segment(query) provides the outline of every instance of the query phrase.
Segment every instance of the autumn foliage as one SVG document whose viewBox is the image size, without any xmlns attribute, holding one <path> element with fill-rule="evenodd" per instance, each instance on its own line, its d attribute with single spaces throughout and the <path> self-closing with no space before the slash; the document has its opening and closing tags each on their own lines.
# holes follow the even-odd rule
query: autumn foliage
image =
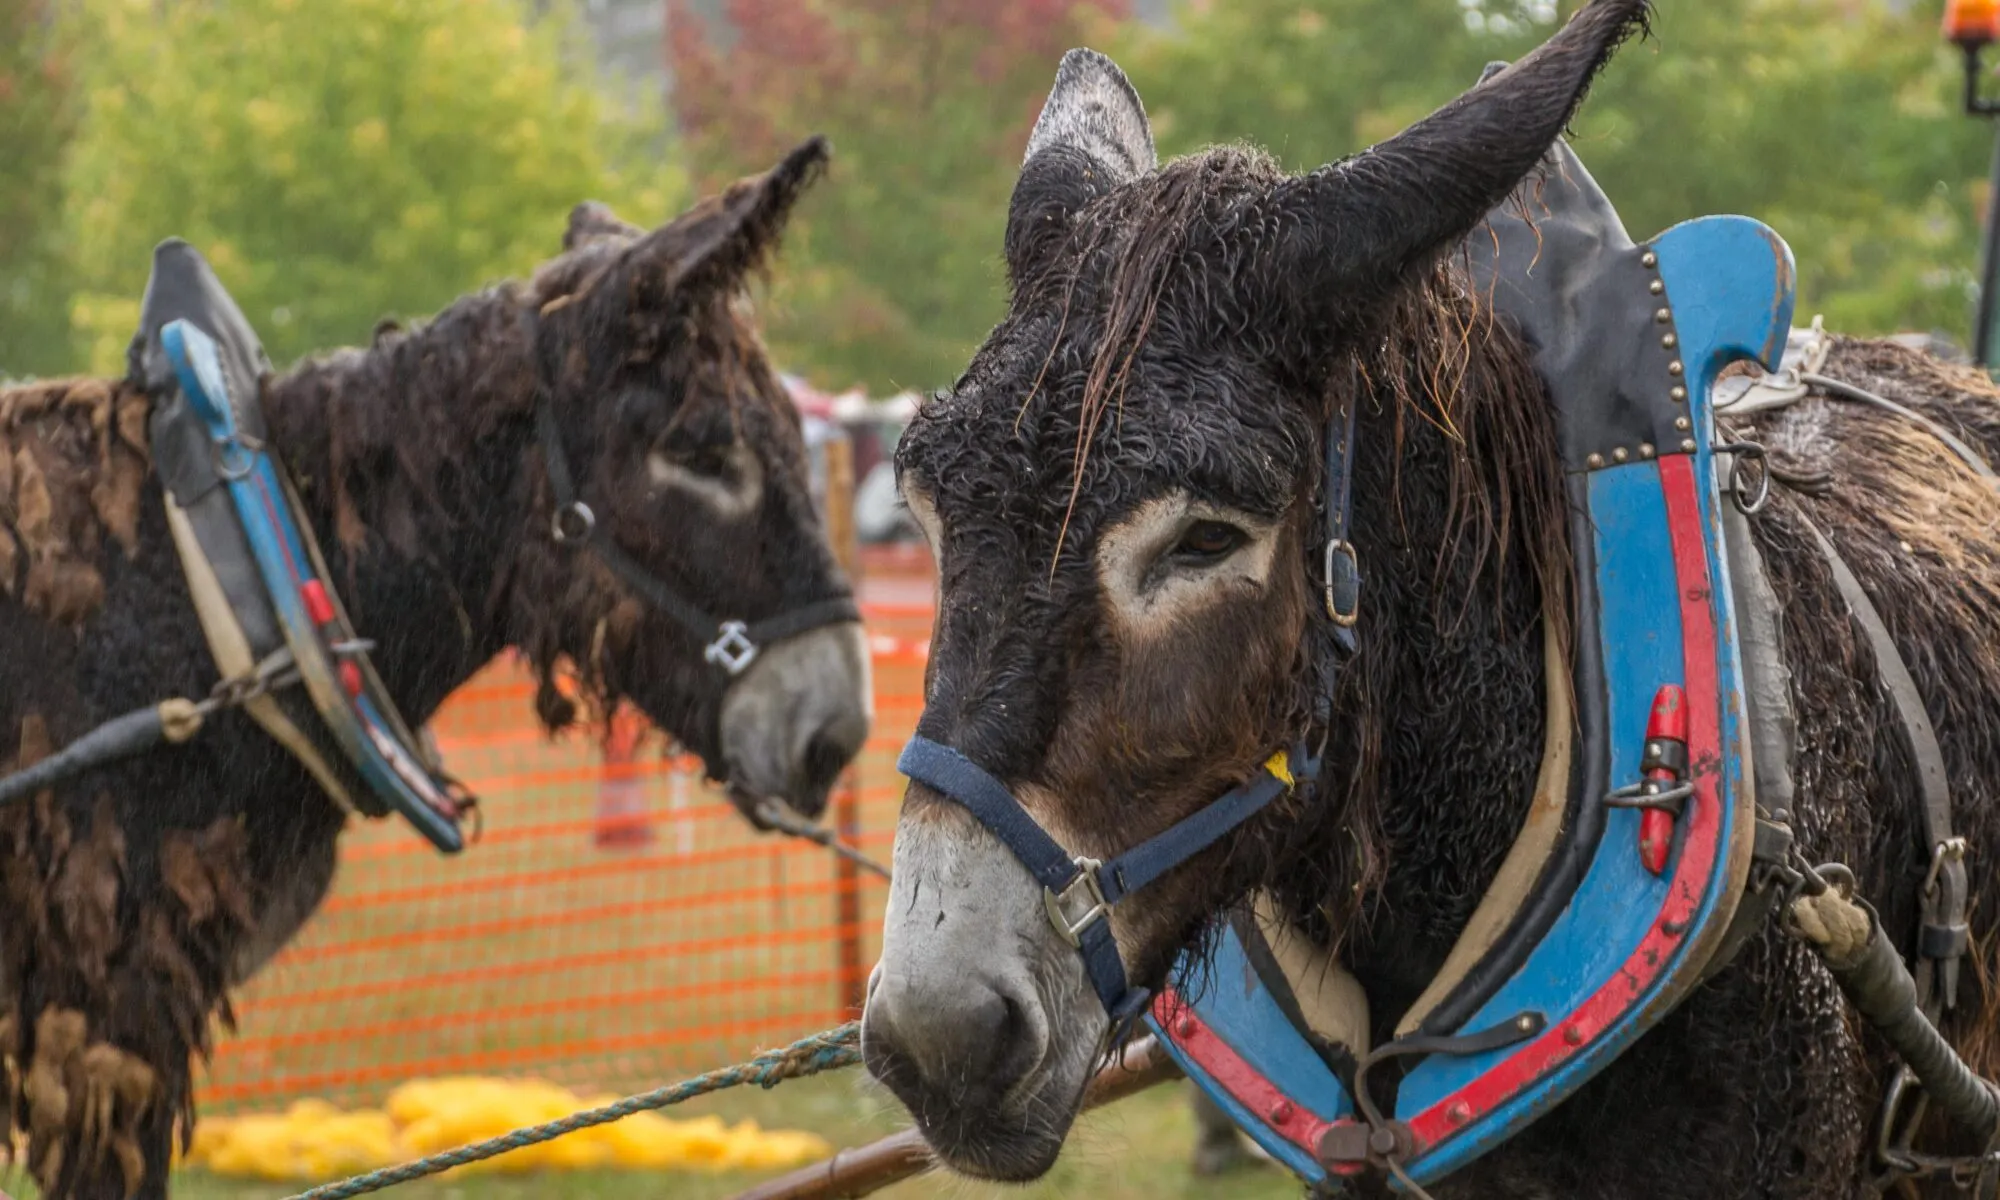
<svg viewBox="0 0 2000 1200">
<path fill-rule="evenodd" d="M 813 132 L 829 134 L 836 148 L 832 184 L 814 196 L 779 273 L 771 320 L 775 339 L 794 362 L 812 368 L 829 386 L 934 387 L 948 383 L 1005 305 L 999 248 L 1009 194 L 1027 136 L 1061 54 L 1071 46 L 1115 37 L 1127 0 L 726 0 L 720 21 L 705 20 L 687 0 L 669 0 L 668 49 L 676 111 L 697 176 L 709 184 L 763 168 L 799 139 Z"/>
</svg>

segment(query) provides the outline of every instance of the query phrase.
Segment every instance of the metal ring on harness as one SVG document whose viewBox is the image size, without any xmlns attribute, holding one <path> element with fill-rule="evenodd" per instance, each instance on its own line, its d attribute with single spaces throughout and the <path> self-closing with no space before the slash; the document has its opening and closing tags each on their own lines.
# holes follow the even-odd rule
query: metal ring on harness
<svg viewBox="0 0 2000 1200">
<path fill-rule="evenodd" d="M 255 462 L 250 450 L 233 437 L 217 437 L 212 440 L 214 462 L 217 473 L 223 479 L 231 482 L 240 481 L 249 477 L 255 468 Z"/>
<path fill-rule="evenodd" d="M 1764 445 L 1753 441 L 1739 441 L 1713 446 L 1713 453 L 1732 455 L 1730 482 L 1732 498 L 1738 509 L 1746 515 L 1753 515 L 1762 510 L 1768 502 L 1771 489 L 1771 474 Z M 1755 490 L 1746 498 L 1743 476 L 1743 463 L 1754 460 L 1758 465 Z"/>
<path fill-rule="evenodd" d="M 558 505 L 552 515 L 551 529 L 553 539 L 560 544 L 586 541 L 595 529 L 595 517 L 593 511 L 582 500 L 573 500 L 566 504 Z"/>
</svg>

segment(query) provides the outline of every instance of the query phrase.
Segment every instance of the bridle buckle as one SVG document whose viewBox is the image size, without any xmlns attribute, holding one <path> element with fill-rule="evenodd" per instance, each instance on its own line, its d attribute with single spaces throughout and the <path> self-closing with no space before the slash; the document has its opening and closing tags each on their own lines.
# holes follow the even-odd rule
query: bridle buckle
<svg viewBox="0 0 2000 1200">
<path fill-rule="evenodd" d="M 1073 948 L 1081 948 L 1083 933 L 1091 926 L 1109 915 L 1112 906 L 1106 901 L 1098 877 L 1101 861 L 1086 857 L 1077 857 L 1073 861 L 1081 874 L 1059 893 L 1044 887 L 1044 902 L 1051 924 Z"/>
<path fill-rule="evenodd" d="M 739 675 L 757 656 L 760 648 L 747 637 L 747 628 L 744 622 L 733 620 L 721 623 L 717 637 L 705 648 L 705 660 L 723 667 L 731 676 Z"/>
<path fill-rule="evenodd" d="M 1323 586 L 1325 610 L 1333 624 L 1342 629 L 1352 629 L 1358 620 L 1360 582 L 1357 556 L 1354 546 L 1344 539 L 1330 538 L 1325 544 L 1323 562 Z"/>
</svg>

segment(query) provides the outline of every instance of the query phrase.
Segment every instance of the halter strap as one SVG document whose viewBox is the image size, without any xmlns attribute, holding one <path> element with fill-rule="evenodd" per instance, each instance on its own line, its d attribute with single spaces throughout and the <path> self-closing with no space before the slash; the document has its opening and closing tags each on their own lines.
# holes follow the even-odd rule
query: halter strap
<svg viewBox="0 0 2000 1200">
<path fill-rule="evenodd" d="M 1323 563 L 1324 605 L 1336 641 L 1343 650 L 1351 654 L 1357 647 L 1355 628 L 1358 620 L 1361 581 L 1356 553 L 1348 535 L 1351 519 L 1352 452 L 1355 441 L 1359 372 L 1354 371 L 1354 387 L 1337 398 L 1324 437 L 1325 466 L 1323 488 L 1327 534 Z"/>
<path fill-rule="evenodd" d="M 909 740 L 898 762 L 898 771 L 960 805 L 999 839 L 1044 889 L 1044 900 L 1052 925 L 1079 951 L 1096 994 L 1116 1025 L 1138 1015 L 1150 998 L 1150 990 L 1130 987 L 1107 919 L 1112 906 L 1200 854 L 1293 787 L 1296 778 L 1314 778 L 1319 765 L 1300 748 L 1274 754 L 1258 774 L 1181 821 L 1106 863 L 1069 854 L 1038 824 L 1003 783 L 957 750 L 919 735 Z"/>
<path fill-rule="evenodd" d="M 851 594 L 843 594 L 792 609 L 754 623 L 717 619 L 670 588 L 608 538 L 596 537 L 596 518 L 591 508 L 577 497 L 552 405 L 544 394 L 537 402 L 537 426 L 556 506 L 550 531 L 557 543 L 586 545 L 616 576 L 654 608 L 670 616 L 704 643 L 704 658 L 735 676 L 747 668 L 765 646 L 829 624 L 860 621 L 861 616 Z"/>
</svg>

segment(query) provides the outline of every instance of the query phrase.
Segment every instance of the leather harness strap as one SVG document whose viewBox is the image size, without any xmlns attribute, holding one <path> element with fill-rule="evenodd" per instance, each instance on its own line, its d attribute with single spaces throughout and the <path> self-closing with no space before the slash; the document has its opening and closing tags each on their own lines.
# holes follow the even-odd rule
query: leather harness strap
<svg viewBox="0 0 2000 1200">
<path fill-rule="evenodd" d="M 861 615 L 851 594 L 844 593 L 752 623 L 735 620 L 718 620 L 676 592 L 631 557 L 610 538 L 596 536 L 596 518 L 590 507 L 578 498 L 552 404 L 545 394 L 537 403 L 537 424 L 555 507 L 550 533 L 558 543 L 586 545 L 619 579 L 653 607 L 675 620 L 705 644 L 704 657 L 733 676 L 740 675 L 766 646 L 826 625 L 861 621 Z"/>
<path fill-rule="evenodd" d="M 1325 456 L 1324 489 L 1327 529 L 1323 563 L 1324 603 L 1336 642 L 1350 655 L 1356 648 L 1360 578 L 1356 553 L 1348 537 L 1351 517 L 1352 457 L 1356 425 L 1355 407 L 1359 398 L 1360 370 L 1352 369 L 1352 387 L 1335 399 L 1335 408 L 1325 433 Z"/>
<path fill-rule="evenodd" d="M 1921 899 L 1922 919 L 1917 948 L 1916 984 L 1920 1003 L 1931 1017 L 1955 1007 L 1960 961 L 1968 948 L 1967 883 L 1964 862 L 1965 841 L 1952 833 L 1950 788 L 1943 755 L 1916 684 L 1879 613 L 1857 579 L 1824 533 L 1801 512 L 1798 518 L 1814 538 L 1851 613 L 1870 645 L 1880 678 L 1902 724 L 1916 768 L 1929 867 Z"/>
</svg>

